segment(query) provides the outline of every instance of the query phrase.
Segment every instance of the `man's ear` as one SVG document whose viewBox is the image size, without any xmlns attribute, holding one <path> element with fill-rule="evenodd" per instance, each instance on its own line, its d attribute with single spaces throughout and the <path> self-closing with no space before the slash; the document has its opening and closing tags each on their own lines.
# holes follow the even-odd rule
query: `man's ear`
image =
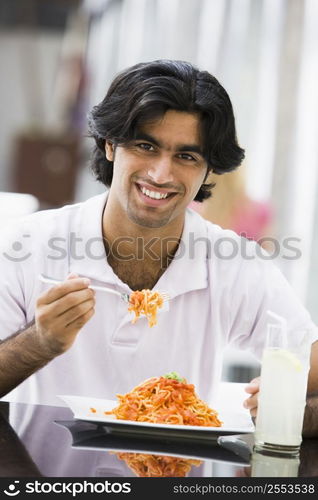
<svg viewBox="0 0 318 500">
<path fill-rule="evenodd" d="M 106 141 L 105 148 L 106 156 L 107 160 L 113 162 L 114 154 L 114 144 L 112 142 Z"/>
</svg>

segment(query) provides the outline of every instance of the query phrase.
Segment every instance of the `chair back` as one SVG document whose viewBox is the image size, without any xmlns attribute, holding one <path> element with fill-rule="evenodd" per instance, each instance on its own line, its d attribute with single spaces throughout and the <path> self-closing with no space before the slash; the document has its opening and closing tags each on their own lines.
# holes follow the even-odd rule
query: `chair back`
<svg viewBox="0 0 318 500">
<path fill-rule="evenodd" d="M 39 203 L 38 199 L 34 196 L 30 194 L 26 194 L 10 192 L 0 192 L 0 224 L 6 224 L 9 220 L 33 213 L 39 209 Z"/>
</svg>

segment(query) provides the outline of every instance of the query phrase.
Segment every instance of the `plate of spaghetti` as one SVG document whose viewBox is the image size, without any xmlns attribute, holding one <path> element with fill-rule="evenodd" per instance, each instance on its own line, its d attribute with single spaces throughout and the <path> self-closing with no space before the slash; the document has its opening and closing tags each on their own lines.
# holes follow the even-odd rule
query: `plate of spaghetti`
<svg viewBox="0 0 318 500">
<path fill-rule="evenodd" d="M 74 418 L 103 424 L 111 427 L 113 432 L 141 433 L 153 436 L 172 436 L 186 438 L 195 435 L 195 437 L 205 439 L 209 436 L 215 437 L 220 435 L 248 433 L 254 431 L 254 426 L 250 418 L 240 412 L 220 413 L 213 409 L 196 394 L 194 386 L 173 372 L 165 376 L 155 377 L 147 379 L 127 393 L 117 395 L 117 401 L 75 396 L 60 396 L 73 412 Z"/>
</svg>

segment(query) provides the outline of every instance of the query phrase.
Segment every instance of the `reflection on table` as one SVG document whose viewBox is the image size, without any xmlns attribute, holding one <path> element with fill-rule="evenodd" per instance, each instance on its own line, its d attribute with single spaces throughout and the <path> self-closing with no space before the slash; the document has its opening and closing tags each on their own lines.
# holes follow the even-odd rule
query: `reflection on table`
<svg viewBox="0 0 318 500">
<path fill-rule="evenodd" d="M 299 457 L 291 456 L 286 456 L 279 454 L 258 451 L 254 451 L 251 458 L 251 477 L 297 477 L 300 463 Z"/>
<path fill-rule="evenodd" d="M 318 439 L 305 440 L 302 444 L 300 457 L 292 459 L 280 456 L 271 456 L 253 452 L 253 435 L 224 436 L 211 440 L 194 442 L 168 438 L 152 439 L 148 437 L 115 432 L 112 428 L 107 426 L 73 419 L 72 413 L 68 408 L 25 404 L 10 404 L 10 413 L 9 418 L 0 411 L 0 476 L 19 477 L 27 476 L 40 477 L 189 477 L 236 476 L 273 477 L 318 476 Z"/>
<path fill-rule="evenodd" d="M 156 455 L 140 453 L 124 452 L 117 452 L 116 454 L 119 459 L 124 461 L 127 465 L 134 473 L 137 477 L 186 477 L 193 466 L 199 467 L 203 462 L 200 460 L 169 456 Z"/>
</svg>

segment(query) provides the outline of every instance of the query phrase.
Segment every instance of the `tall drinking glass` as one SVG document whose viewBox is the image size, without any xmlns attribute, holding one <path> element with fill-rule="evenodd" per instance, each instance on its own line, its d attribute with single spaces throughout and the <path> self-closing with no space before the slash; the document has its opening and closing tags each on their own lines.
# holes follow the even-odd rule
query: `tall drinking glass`
<svg viewBox="0 0 318 500">
<path fill-rule="evenodd" d="M 274 450 L 279 453 L 298 454 L 302 438 L 302 431 L 307 388 L 311 343 L 310 332 L 306 330 L 298 332 L 297 336 L 288 337 L 282 325 L 268 325 L 267 342 L 263 354 L 261 370 L 260 390 L 255 430 L 255 449 Z"/>
</svg>

